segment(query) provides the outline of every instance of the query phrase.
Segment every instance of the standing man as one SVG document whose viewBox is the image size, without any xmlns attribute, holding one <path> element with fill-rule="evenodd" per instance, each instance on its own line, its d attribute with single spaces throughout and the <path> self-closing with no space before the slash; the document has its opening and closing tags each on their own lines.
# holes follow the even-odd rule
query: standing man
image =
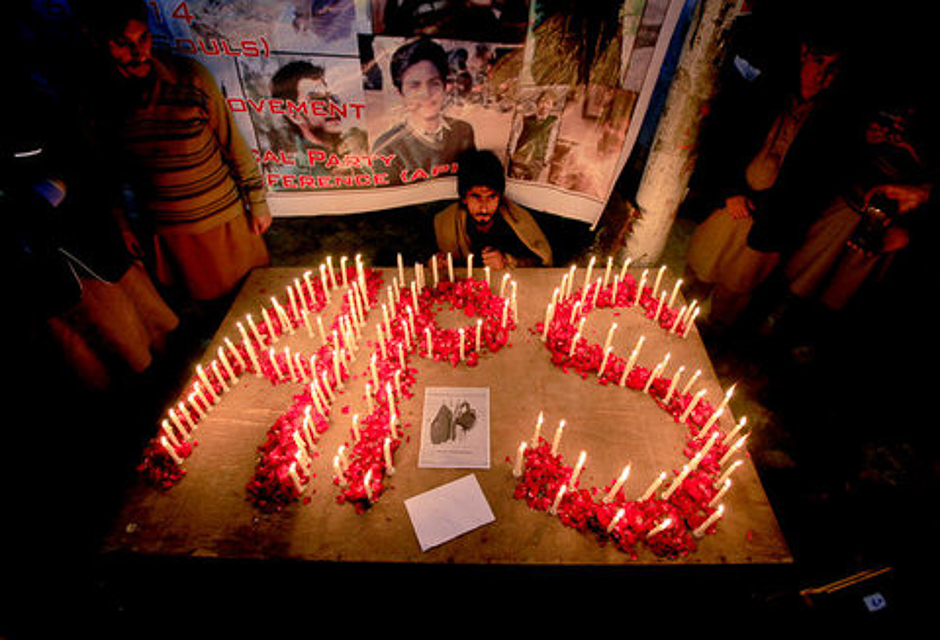
<svg viewBox="0 0 940 640">
<path fill-rule="evenodd" d="M 469 150 L 458 157 L 458 188 L 459 200 L 436 215 L 433 223 L 439 252 L 433 259 L 443 260 L 449 252 L 455 259 L 466 259 L 469 254 L 480 256 L 484 265 L 494 270 L 528 266 L 547 267 L 552 265 L 552 252 L 549 242 L 529 211 L 504 197 L 505 177 L 502 164 L 493 152 L 482 150 Z"/>
<path fill-rule="evenodd" d="M 260 171 L 236 125 L 217 84 L 206 68 L 192 59 L 152 52 L 146 5 L 142 3 L 115 2 L 102 7 L 93 25 L 98 45 L 107 52 L 110 66 L 107 78 L 103 135 L 108 136 L 134 191 L 148 235 L 152 234 L 156 273 L 160 281 L 198 304 L 219 300 L 233 294 L 250 270 L 270 262 L 263 234 L 272 224 Z M 125 232 L 134 253 L 141 250 L 125 221 Z"/>
<path fill-rule="evenodd" d="M 394 85 L 401 94 L 406 114 L 404 120 L 379 136 L 375 144 L 375 154 L 386 156 L 395 155 L 389 169 L 389 180 L 394 184 L 411 181 L 416 170 L 421 169 L 430 177 L 434 168 L 451 164 L 462 151 L 475 148 L 474 132 L 470 123 L 443 115 L 449 67 L 446 53 L 440 45 L 424 36 L 406 43 L 395 51 L 390 62 L 390 71 Z"/>
<path fill-rule="evenodd" d="M 737 322 L 755 291 L 776 268 L 782 255 L 800 244 L 819 202 L 826 201 L 837 165 L 826 160 L 841 149 L 840 126 L 828 98 L 842 59 L 841 47 L 820 34 L 805 38 L 800 46 L 797 73 L 780 83 L 760 77 L 727 104 L 718 106 L 703 135 L 700 176 L 714 209 L 696 229 L 690 241 L 687 256 L 686 282 L 689 296 L 703 299 L 711 293 L 711 307 L 703 329 L 721 333 Z"/>
</svg>

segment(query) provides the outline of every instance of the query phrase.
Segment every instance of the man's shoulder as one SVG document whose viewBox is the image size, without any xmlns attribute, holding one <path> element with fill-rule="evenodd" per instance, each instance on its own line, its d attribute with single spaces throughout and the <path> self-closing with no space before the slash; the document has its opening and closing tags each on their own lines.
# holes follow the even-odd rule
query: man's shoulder
<svg viewBox="0 0 940 640">
<path fill-rule="evenodd" d="M 374 147 L 377 152 L 381 152 L 382 150 L 400 143 L 406 137 L 407 129 L 405 123 L 399 123 L 384 132 L 376 139 Z"/>
</svg>

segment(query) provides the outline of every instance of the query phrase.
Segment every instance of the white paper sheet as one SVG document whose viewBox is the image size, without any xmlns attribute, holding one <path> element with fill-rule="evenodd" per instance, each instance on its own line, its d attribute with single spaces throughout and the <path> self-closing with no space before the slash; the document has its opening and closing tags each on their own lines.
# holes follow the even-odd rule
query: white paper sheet
<svg viewBox="0 0 940 640">
<path fill-rule="evenodd" d="M 405 500 L 405 505 L 418 539 L 421 550 L 426 551 L 481 526 L 494 521 L 495 517 L 474 474 L 470 474 Z"/>
</svg>

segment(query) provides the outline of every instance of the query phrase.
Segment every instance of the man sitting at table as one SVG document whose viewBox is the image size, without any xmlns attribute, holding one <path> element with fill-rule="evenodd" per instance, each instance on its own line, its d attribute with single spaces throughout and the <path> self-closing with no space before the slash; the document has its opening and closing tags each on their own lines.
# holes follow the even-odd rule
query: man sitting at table
<svg viewBox="0 0 940 640">
<path fill-rule="evenodd" d="M 458 159 L 458 200 L 436 215 L 434 219 L 434 227 L 438 249 L 437 260 L 445 259 L 448 252 L 455 259 L 466 259 L 469 253 L 481 257 L 483 265 L 495 270 L 528 266 L 552 266 L 552 250 L 546 237 L 530 212 L 505 197 L 505 173 L 502 164 L 496 155 L 490 151 L 473 149 L 462 153 Z"/>
</svg>

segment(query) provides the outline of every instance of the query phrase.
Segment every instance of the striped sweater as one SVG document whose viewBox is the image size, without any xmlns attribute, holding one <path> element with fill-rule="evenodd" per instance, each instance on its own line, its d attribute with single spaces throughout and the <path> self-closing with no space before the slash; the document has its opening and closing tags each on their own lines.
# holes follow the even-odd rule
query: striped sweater
<svg viewBox="0 0 940 640">
<path fill-rule="evenodd" d="M 142 205 L 162 233 L 198 233 L 217 227 L 244 213 L 245 203 L 257 215 L 268 213 L 264 188 L 259 168 L 237 127 L 215 80 L 204 66 L 195 60 L 176 56 L 153 56 L 155 84 L 148 97 L 123 117 L 121 135 L 124 150 L 141 186 Z"/>
</svg>

